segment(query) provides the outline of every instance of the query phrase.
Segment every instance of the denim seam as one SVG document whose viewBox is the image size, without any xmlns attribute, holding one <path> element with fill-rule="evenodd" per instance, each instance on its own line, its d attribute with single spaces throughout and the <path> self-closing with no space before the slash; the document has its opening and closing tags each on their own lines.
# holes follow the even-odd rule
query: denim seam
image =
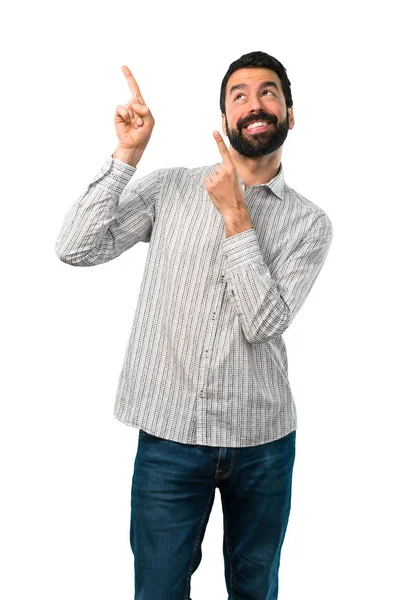
<svg viewBox="0 0 400 600">
<path fill-rule="evenodd" d="M 189 589 L 190 581 L 192 573 L 192 570 L 197 552 L 198 548 L 199 540 L 201 536 L 201 533 L 205 519 L 209 510 L 209 508 L 215 488 L 215 485 L 214 485 L 208 500 L 206 509 L 201 520 L 198 530 L 196 538 L 191 562 L 189 567 L 189 571 L 185 588 L 184 600 L 189 600 Z"/>
<path fill-rule="evenodd" d="M 228 526 L 227 521 L 225 504 L 222 492 L 221 494 L 221 500 L 223 505 L 224 513 L 223 519 L 224 525 L 224 529 L 225 543 L 226 543 L 229 562 L 230 568 L 230 574 L 231 590 L 229 595 L 232 600 L 234 600 L 236 596 L 235 582 L 233 565 L 232 556 L 232 550 L 231 546 L 229 542 L 228 531 Z"/>
</svg>

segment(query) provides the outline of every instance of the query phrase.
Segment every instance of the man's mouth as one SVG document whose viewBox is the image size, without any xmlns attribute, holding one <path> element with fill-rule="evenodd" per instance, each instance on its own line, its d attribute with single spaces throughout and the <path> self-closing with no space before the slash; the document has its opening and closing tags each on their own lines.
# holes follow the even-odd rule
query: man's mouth
<svg viewBox="0 0 400 600">
<path fill-rule="evenodd" d="M 263 120 L 259 120 L 261 121 L 250 122 L 247 126 L 243 127 L 247 132 L 252 133 L 257 133 L 265 131 L 271 126 L 271 122 Z"/>
</svg>

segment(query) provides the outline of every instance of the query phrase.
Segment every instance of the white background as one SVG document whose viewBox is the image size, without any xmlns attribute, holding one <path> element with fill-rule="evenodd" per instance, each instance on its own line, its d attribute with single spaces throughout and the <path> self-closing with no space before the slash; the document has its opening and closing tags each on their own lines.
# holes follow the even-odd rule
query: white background
<svg viewBox="0 0 400 600">
<path fill-rule="evenodd" d="M 245 53 L 261 49 L 282 61 L 291 82 L 296 123 L 284 144 L 282 159 L 287 184 L 324 209 L 333 223 L 334 237 L 327 261 L 307 301 L 284 337 L 288 348 L 289 374 L 299 416 L 290 519 L 281 556 L 278 600 L 393 600 L 400 597 L 398 578 L 399 499 L 398 388 L 398 240 L 398 68 L 394 3 L 347 2 L 319 3 L 213 2 L 191 3 L 97 2 L 23 2 L 3 10 L 1 44 L 2 288 L 1 333 L 2 357 L 0 433 L 1 453 L 1 597 L 7 600 L 38 598 L 42 600 L 129 600 L 133 598 L 133 557 L 129 544 L 130 494 L 138 431 L 115 420 L 113 410 L 117 383 L 134 314 L 148 246 L 142 242 L 111 262 L 92 268 L 74 268 L 59 261 L 53 248 L 66 212 L 117 146 L 113 117 L 116 104 L 125 104 L 131 95 L 120 65 L 129 65 L 156 120 L 155 130 L 137 171 L 137 178 L 161 167 L 210 165 L 221 160 L 212 131 L 222 132 L 219 99 L 221 81 L 230 64 Z M 192 578 L 191 599 L 226 599 L 222 547 L 222 507 L 218 491 L 202 547 L 203 560 Z"/>
</svg>

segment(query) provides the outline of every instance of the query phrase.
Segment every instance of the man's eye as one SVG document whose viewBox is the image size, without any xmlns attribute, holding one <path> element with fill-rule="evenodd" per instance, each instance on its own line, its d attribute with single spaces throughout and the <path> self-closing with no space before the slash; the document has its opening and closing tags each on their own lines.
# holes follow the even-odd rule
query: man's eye
<svg viewBox="0 0 400 600">
<path fill-rule="evenodd" d="M 234 100 L 236 100 L 238 97 L 244 95 L 241 93 L 239 93 L 235 98 Z M 270 90 L 264 90 L 263 93 L 268 92 L 270 92 Z"/>
</svg>

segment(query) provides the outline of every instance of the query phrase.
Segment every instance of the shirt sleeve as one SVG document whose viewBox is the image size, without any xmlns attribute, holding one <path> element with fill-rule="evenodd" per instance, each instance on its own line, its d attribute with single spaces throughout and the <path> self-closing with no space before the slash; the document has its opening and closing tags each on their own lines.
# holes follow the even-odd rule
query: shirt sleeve
<svg viewBox="0 0 400 600">
<path fill-rule="evenodd" d="M 279 255 L 273 268 L 270 269 L 264 261 L 254 228 L 224 239 L 222 243 L 224 254 L 226 258 L 226 273 L 229 298 L 233 302 L 247 340 L 253 344 L 261 344 L 284 333 L 300 309 L 314 284 L 327 256 L 333 236 L 332 223 L 325 213 L 316 222 L 309 232 L 293 247 L 287 248 Z"/>
<path fill-rule="evenodd" d="M 137 168 L 110 156 L 67 213 L 55 245 L 55 252 L 62 262 L 75 266 L 93 266 L 112 260 L 139 242 L 149 242 L 155 219 L 155 209 L 160 190 L 161 179 L 160 174 L 162 170 L 157 170 L 133 182 L 129 183 Z"/>
</svg>

